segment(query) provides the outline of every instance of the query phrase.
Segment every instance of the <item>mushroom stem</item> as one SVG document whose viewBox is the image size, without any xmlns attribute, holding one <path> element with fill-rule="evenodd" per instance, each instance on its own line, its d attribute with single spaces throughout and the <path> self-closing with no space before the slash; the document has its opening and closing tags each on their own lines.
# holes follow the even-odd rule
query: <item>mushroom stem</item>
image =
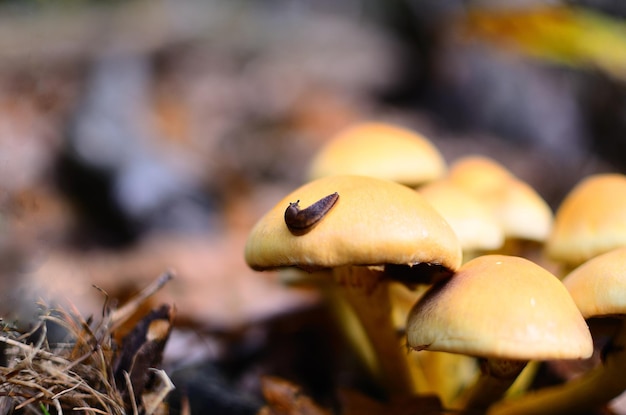
<svg viewBox="0 0 626 415">
<path fill-rule="evenodd" d="M 478 366 L 475 358 L 466 355 L 442 352 L 433 352 L 425 350 L 411 354 L 418 365 L 422 370 L 425 377 L 429 384 L 430 389 L 425 391 L 418 391 L 423 394 L 428 393 L 436 394 L 444 407 L 451 407 L 452 405 L 475 379 L 478 372 Z"/>
<path fill-rule="evenodd" d="M 321 293 L 325 305 L 333 320 L 337 325 L 350 351 L 355 354 L 357 362 L 366 372 L 369 377 L 373 379 L 378 376 L 378 362 L 370 343 L 354 311 L 340 291 L 334 281 L 332 270 L 321 270 L 308 272 L 294 269 L 287 269 L 280 272 L 282 283 L 292 287 L 313 286 Z"/>
<path fill-rule="evenodd" d="M 416 383 L 417 393 L 424 395 L 437 395 L 444 407 L 450 405 L 468 385 L 473 382 L 478 371 L 478 366 L 474 357 L 458 354 L 423 350 L 418 353 L 409 353 L 410 369 L 415 372 L 413 377 Z M 403 284 L 393 282 L 388 285 L 394 323 L 398 332 L 404 332 L 406 328 L 407 317 L 411 309 L 416 302 L 430 287 L 426 284 L 420 284 L 412 289 Z M 449 375 L 454 372 L 454 376 Z"/>
<path fill-rule="evenodd" d="M 391 396 L 409 396 L 416 392 L 418 385 L 425 383 L 422 373 L 410 368 L 408 352 L 402 345 L 402 338 L 395 329 L 392 318 L 392 312 L 389 294 L 389 283 L 385 278 L 384 272 L 375 270 L 365 266 L 347 266 L 334 269 L 336 281 L 342 293 L 355 312 L 377 356 L 380 376 Z"/>
<path fill-rule="evenodd" d="M 330 312 L 340 329 L 350 351 L 356 355 L 356 359 L 370 377 L 372 379 L 378 379 L 380 370 L 378 359 L 366 334 L 363 329 L 359 319 L 353 309 L 336 287 L 327 287 L 325 294 L 326 301 Z"/>
<path fill-rule="evenodd" d="M 626 378 L 624 374 L 626 367 L 626 320 L 623 320 L 617 334 L 612 340 L 611 348 L 606 355 L 604 362 L 583 375 L 564 384 L 539 390 L 525 395 L 517 399 L 505 400 L 493 406 L 489 411 L 488 415 L 523 415 L 542 414 L 549 415 L 572 414 L 584 414 L 617 396 L 626 389 Z"/>
<path fill-rule="evenodd" d="M 454 406 L 463 407 L 462 414 L 473 414 L 486 412 L 487 408 L 497 401 L 500 400 L 515 381 L 526 365 L 527 361 L 490 358 L 481 360 L 481 372 L 475 383 L 463 394 L 459 400 Z"/>
</svg>

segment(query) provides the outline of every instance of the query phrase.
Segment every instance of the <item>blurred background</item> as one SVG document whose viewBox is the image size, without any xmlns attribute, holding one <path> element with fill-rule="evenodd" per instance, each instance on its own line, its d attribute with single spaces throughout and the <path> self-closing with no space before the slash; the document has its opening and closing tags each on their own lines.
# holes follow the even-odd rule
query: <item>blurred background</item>
<svg viewBox="0 0 626 415">
<path fill-rule="evenodd" d="M 466 154 L 487 154 L 533 186 L 555 208 L 575 183 L 592 172 L 626 171 L 626 3 L 616 0 L 543 1 L 435 0 L 378 0 L 150 1 L 0 1 L 0 311 L 5 318 L 27 323 L 37 312 L 36 301 L 70 303 L 87 315 L 100 313 L 105 299 L 95 285 L 122 302 L 169 268 L 177 275 L 149 307 L 166 301 L 177 306 L 177 326 L 165 354 L 179 391 L 211 387 L 196 396 L 207 396 L 216 413 L 254 413 L 261 403 L 258 378 L 263 374 L 281 375 L 298 383 L 322 403 L 332 408 L 334 388 L 359 383 L 313 291 L 283 288 L 274 273 L 254 273 L 243 262 L 243 247 L 248 231 L 266 210 L 304 181 L 307 166 L 316 150 L 342 128 L 363 120 L 388 121 L 420 131 L 436 145 L 449 163 Z"/>
</svg>

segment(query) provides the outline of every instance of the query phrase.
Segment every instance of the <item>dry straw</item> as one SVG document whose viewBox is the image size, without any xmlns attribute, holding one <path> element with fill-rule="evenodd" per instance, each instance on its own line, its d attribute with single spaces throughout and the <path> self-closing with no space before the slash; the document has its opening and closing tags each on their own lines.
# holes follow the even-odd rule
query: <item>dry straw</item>
<svg viewBox="0 0 626 415">
<path fill-rule="evenodd" d="M 119 327 L 137 310 L 139 305 L 173 277 L 169 272 L 164 274 L 123 307 L 116 310 L 111 309 L 105 304 L 102 317 L 96 321 L 90 317 L 86 319 L 71 305 L 68 310 L 61 308 L 52 308 L 40 303 L 41 312 L 39 319 L 29 332 L 21 332 L 5 322 L 1 327 L 0 338 L 0 354 L 4 361 L 0 367 L 0 414 L 8 414 L 17 411 L 28 414 L 67 413 L 102 414 L 155 414 L 163 407 L 162 403 L 173 386 L 163 370 L 154 370 L 157 386 L 149 392 L 150 401 L 136 402 L 132 399 L 130 407 L 124 398 L 133 387 L 129 377 L 126 385 L 115 384 L 114 365 L 117 352 L 114 336 L 114 329 Z M 65 335 L 66 341 L 51 343 L 48 331 L 51 326 L 58 326 Z"/>
</svg>

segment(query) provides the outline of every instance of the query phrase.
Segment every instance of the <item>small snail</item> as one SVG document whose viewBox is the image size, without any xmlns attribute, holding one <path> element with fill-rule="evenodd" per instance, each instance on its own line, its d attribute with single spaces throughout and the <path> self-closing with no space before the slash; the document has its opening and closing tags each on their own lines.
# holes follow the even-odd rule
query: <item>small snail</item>
<svg viewBox="0 0 626 415">
<path fill-rule="evenodd" d="M 293 203 L 290 203 L 285 212 L 284 218 L 287 226 L 292 233 L 297 235 L 301 235 L 307 232 L 326 215 L 335 204 L 339 198 L 339 194 L 336 192 L 321 199 L 304 209 L 300 209 L 299 204 L 299 200 Z"/>
</svg>

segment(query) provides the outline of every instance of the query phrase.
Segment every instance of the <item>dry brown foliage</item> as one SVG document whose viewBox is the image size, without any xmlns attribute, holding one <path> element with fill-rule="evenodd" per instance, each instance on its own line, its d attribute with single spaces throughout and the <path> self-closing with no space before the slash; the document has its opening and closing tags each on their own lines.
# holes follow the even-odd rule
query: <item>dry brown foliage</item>
<svg viewBox="0 0 626 415">
<path fill-rule="evenodd" d="M 114 309 L 105 305 L 100 319 L 85 318 L 71 305 L 68 310 L 60 307 L 51 308 L 42 303 L 40 317 L 30 330 L 24 333 L 7 323 L 2 323 L 0 337 L 0 350 L 3 361 L 0 367 L 0 415 L 16 412 L 29 414 L 66 413 L 104 414 L 148 414 L 163 413 L 163 401 L 173 386 L 164 371 L 150 368 L 154 386 L 143 394 L 139 403 L 136 399 L 124 400 L 125 396 L 135 396 L 130 375 L 124 375 L 125 385 L 115 381 L 114 370 L 117 358 L 123 349 L 117 346 L 114 339 L 114 330 L 133 314 L 141 302 L 158 290 L 172 277 L 168 272 L 140 293 L 124 307 Z M 65 335 L 65 340 L 52 342 L 49 331 L 56 325 Z"/>
</svg>

